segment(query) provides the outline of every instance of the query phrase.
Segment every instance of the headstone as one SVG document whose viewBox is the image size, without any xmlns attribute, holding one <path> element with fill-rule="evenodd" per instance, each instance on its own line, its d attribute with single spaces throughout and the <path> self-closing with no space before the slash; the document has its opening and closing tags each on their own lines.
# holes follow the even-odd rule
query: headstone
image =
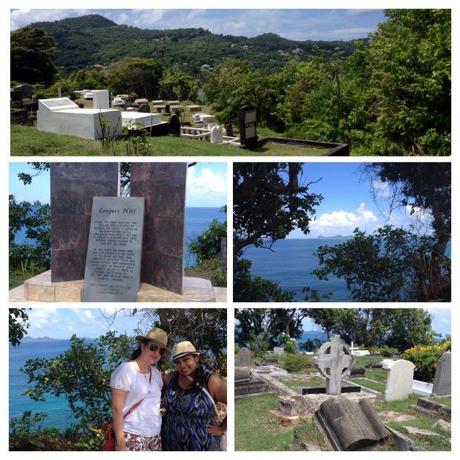
<svg viewBox="0 0 460 460">
<path fill-rule="evenodd" d="M 93 200 L 93 196 L 118 196 L 119 167 L 117 163 L 80 162 L 76 163 L 71 162 L 59 163 L 51 163 L 50 171 L 51 193 L 51 276 L 52 282 L 79 280 L 84 278 L 86 256 Z"/>
<path fill-rule="evenodd" d="M 109 91 L 107 90 L 94 90 L 92 91 L 93 95 L 93 108 L 96 109 L 108 109 L 110 108 L 110 104 Z"/>
<path fill-rule="evenodd" d="M 144 198 L 138 197 L 94 197 L 86 262 L 83 301 L 88 302 L 135 302 L 140 284 L 140 279 L 142 244 L 144 211 Z"/>
<path fill-rule="evenodd" d="M 274 354 L 283 354 L 284 352 L 285 351 L 283 346 L 275 346 L 273 349 Z"/>
<path fill-rule="evenodd" d="M 238 366 L 243 367 L 251 368 L 254 367 L 254 362 L 252 358 L 251 351 L 247 348 L 246 347 L 242 347 L 238 353 L 236 359 Z"/>
<path fill-rule="evenodd" d="M 170 118 L 168 123 L 169 125 L 169 133 L 174 136 L 180 136 L 180 129 L 181 125 L 179 115 L 175 112 Z"/>
<path fill-rule="evenodd" d="M 248 367 L 236 366 L 235 367 L 235 383 L 239 383 L 248 382 L 250 381 L 251 377 L 250 371 Z"/>
<path fill-rule="evenodd" d="M 433 395 L 451 395 L 451 352 L 449 351 L 443 354 L 437 363 L 434 381 L 433 388 Z"/>
<path fill-rule="evenodd" d="M 225 124 L 225 128 L 226 134 L 227 136 L 232 137 L 234 136 L 233 130 L 233 126 L 231 122 L 229 121 Z"/>
<path fill-rule="evenodd" d="M 140 196 L 145 198 L 144 238 L 143 242 L 141 280 L 152 285 L 177 293 L 182 294 L 183 284 L 184 235 L 186 175 L 187 175 L 187 163 L 170 162 L 166 163 L 152 162 L 144 163 L 134 161 L 131 165 L 131 197 Z"/>
<path fill-rule="evenodd" d="M 138 108 L 138 112 L 145 113 L 150 113 L 150 107 L 148 103 L 141 103 Z"/>
<path fill-rule="evenodd" d="M 353 363 L 353 358 L 348 346 L 342 341 L 339 335 L 334 335 L 331 341 L 322 344 L 318 351 L 318 355 L 315 359 L 315 363 L 319 370 L 326 380 L 326 394 L 341 394 L 341 382 L 349 373 Z"/>
<path fill-rule="evenodd" d="M 315 422 L 319 423 L 325 432 L 334 449 L 338 451 L 346 450 L 348 451 L 361 449 L 384 440 L 390 436 L 390 433 L 380 419 L 370 402 L 366 399 L 354 400 L 350 400 L 344 397 L 334 399 L 330 399 L 322 403 L 320 407 L 314 414 Z"/>
<path fill-rule="evenodd" d="M 251 106 L 242 106 L 239 111 L 240 133 L 240 143 L 244 146 L 249 148 L 254 147 L 257 143 L 258 137 L 256 131 L 256 125 L 257 115 L 256 108 Z"/>
<path fill-rule="evenodd" d="M 387 380 L 384 397 L 385 401 L 394 401 L 407 399 L 412 392 L 414 370 L 415 366 L 412 362 L 405 360 L 397 360 L 391 367 Z"/>
<path fill-rule="evenodd" d="M 223 131 L 221 126 L 215 125 L 217 126 L 212 127 L 211 132 L 210 138 L 210 142 L 214 144 L 222 144 L 223 142 Z"/>
</svg>

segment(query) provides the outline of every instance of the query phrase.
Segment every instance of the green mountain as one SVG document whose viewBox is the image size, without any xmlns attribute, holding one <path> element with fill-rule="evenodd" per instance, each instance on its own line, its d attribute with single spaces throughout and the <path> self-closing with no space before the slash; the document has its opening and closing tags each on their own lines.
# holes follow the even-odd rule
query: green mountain
<svg viewBox="0 0 460 460">
<path fill-rule="evenodd" d="M 316 47 L 329 52 L 341 51 L 348 56 L 354 49 L 351 41 L 295 41 L 286 39 L 269 32 L 253 38 L 215 34 L 201 28 L 158 30 L 143 29 L 117 24 L 100 15 L 93 14 L 84 16 L 51 22 L 38 22 L 30 25 L 44 31 L 57 41 L 57 62 L 66 73 L 96 64 L 107 65 L 126 56 L 135 56 L 156 59 L 166 66 L 174 64 L 193 74 L 199 73 L 202 65 L 215 66 L 225 58 L 232 57 L 249 61 L 255 67 L 269 72 L 281 68 L 286 62 L 295 57 L 304 61 Z"/>
</svg>

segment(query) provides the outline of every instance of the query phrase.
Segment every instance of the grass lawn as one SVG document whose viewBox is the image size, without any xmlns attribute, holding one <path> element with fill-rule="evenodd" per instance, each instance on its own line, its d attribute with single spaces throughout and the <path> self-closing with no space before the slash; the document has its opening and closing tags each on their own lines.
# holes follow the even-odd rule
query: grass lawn
<svg viewBox="0 0 460 460">
<path fill-rule="evenodd" d="M 25 280 L 26 280 L 46 270 L 42 268 L 41 269 L 28 271 L 10 271 L 9 274 L 9 290 L 13 289 L 23 284 Z"/>
<path fill-rule="evenodd" d="M 270 410 L 276 409 L 278 405 L 278 399 L 277 395 L 271 394 L 256 396 L 237 400 L 235 404 L 235 449 L 238 451 L 285 451 L 289 450 L 289 446 L 293 441 L 293 427 L 282 427 L 278 418 L 271 414 Z"/>
<path fill-rule="evenodd" d="M 365 356 L 356 356 L 355 358 L 355 362 L 354 367 L 364 367 L 369 364 L 377 364 L 383 360 L 384 359 L 382 356 L 378 355 L 369 355 Z"/>
<path fill-rule="evenodd" d="M 413 415 L 417 417 L 415 420 L 402 422 L 390 421 L 387 423 L 390 427 L 399 431 L 407 435 L 414 440 L 417 446 L 425 450 L 434 451 L 447 451 L 451 450 L 450 436 L 444 432 L 440 430 L 431 427 L 438 420 L 422 413 L 413 408 L 420 396 L 412 394 L 407 400 L 401 401 L 394 401 L 390 402 L 380 401 L 375 401 L 375 407 L 378 412 L 387 411 L 393 411 Z M 436 432 L 440 436 L 426 436 L 409 434 L 405 428 L 405 426 L 420 428 Z"/>
<path fill-rule="evenodd" d="M 433 396 L 429 398 L 431 401 L 439 403 L 451 408 L 451 397 L 439 397 Z"/>
<path fill-rule="evenodd" d="M 112 148 L 104 150 L 100 141 L 83 139 L 73 136 L 42 132 L 37 130 L 36 127 L 11 124 L 11 156 L 127 156 L 127 141 L 123 140 L 115 141 Z M 303 156 L 308 155 L 308 149 L 279 145 L 268 148 L 263 147 L 259 150 L 246 150 L 227 145 L 211 144 L 207 142 L 167 136 L 148 137 L 149 146 L 147 156 L 248 156 L 260 153 L 270 156 L 284 155 Z"/>
<path fill-rule="evenodd" d="M 381 393 L 384 393 L 385 389 L 385 384 L 370 381 L 365 379 L 355 378 L 351 378 L 346 380 L 356 384 L 369 389 L 377 391 Z"/>
<path fill-rule="evenodd" d="M 315 377 L 301 379 L 295 380 L 287 380 L 283 382 L 288 386 L 293 387 L 316 387 L 320 386 L 324 387 L 325 383 L 324 379 L 315 376 Z"/>
</svg>

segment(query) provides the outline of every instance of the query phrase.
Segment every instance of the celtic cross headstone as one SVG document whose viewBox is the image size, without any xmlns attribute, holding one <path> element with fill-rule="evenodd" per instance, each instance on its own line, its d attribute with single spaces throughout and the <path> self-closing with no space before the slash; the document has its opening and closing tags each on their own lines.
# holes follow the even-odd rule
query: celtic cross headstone
<svg viewBox="0 0 460 460">
<path fill-rule="evenodd" d="M 336 395 L 341 394 L 341 385 L 342 381 L 349 373 L 353 363 L 353 357 L 348 346 L 342 341 L 339 335 L 334 335 L 331 341 L 323 344 L 318 351 L 318 355 L 315 359 L 315 363 L 319 370 L 326 380 L 326 393 L 329 394 Z"/>
</svg>

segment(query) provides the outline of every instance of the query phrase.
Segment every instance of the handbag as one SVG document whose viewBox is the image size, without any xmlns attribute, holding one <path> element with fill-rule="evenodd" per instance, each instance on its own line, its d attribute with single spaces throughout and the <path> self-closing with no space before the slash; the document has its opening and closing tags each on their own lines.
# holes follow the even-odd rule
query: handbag
<svg viewBox="0 0 460 460">
<path fill-rule="evenodd" d="M 101 430 L 104 436 L 104 440 L 102 446 L 102 451 L 114 451 L 116 444 L 116 440 L 113 427 L 113 419 L 110 419 L 101 426 Z M 123 416 L 123 420 L 139 406 L 144 399 L 143 397 L 142 399 L 133 405 Z M 151 382 L 151 371 L 150 373 L 149 380 L 149 385 Z"/>
</svg>

